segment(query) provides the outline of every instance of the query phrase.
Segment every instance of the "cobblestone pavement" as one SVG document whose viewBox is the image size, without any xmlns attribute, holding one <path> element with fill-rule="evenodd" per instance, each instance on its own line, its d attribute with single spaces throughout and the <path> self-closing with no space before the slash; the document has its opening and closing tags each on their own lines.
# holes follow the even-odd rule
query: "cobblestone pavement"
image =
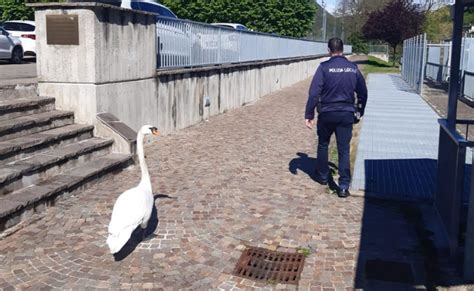
<svg viewBox="0 0 474 291">
<path fill-rule="evenodd" d="M 296 286 L 256 282 L 232 276 L 233 268 L 246 244 L 276 249 L 303 247 L 310 249 L 298 288 L 304 290 L 347 290 L 366 286 L 363 268 L 366 259 L 378 258 L 410 262 L 414 268 L 425 260 L 414 223 L 409 220 L 398 205 L 370 201 L 355 197 L 341 200 L 313 181 L 310 175 L 313 171 L 315 142 L 315 133 L 304 127 L 303 117 L 309 80 L 262 98 L 255 103 L 212 118 L 207 122 L 158 139 L 144 147 L 155 193 L 158 221 L 150 224 L 152 234 L 142 244 L 132 240 L 117 262 L 109 253 L 105 241 L 113 204 L 120 193 L 138 183 L 140 173 L 138 166 L 123 172 L 75 196 L 61 201 L 41 215 L 30 218 L 14 233 L 0 240 L 0 289 L 26 288 L 117 289 L 163 288 L 167 290 L 183 289 L 230 289 L 234 288 L 295 289 Z M 417 285 L 424 283 L 423 275 L 415 277 Z"/>
</svg>

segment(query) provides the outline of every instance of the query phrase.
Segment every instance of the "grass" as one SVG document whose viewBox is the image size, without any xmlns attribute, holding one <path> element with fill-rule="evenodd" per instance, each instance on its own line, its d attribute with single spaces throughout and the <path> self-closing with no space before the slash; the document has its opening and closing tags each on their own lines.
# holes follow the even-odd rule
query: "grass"
<svg viewBox="0 0 474 291">
<path fill-rule="evenodd" d="M 309 248 L 302 247 L 298 247 L 297 250 L 297 252 L 301 254 L 305 257 L 308 257 L 311 253 L 311 249 Z"/>
<path fill-rule="evenodd" d="M 393 68 L 392 63 L 386 62 L 382 60 L 372 56 L 368 56 L 368 60 L 362 64 L 362 68 L 361 69 L 363 74 L 366 79 L 369 73 L 399 73 L 400 71 L 398 67 L 394 67 Z"/>
<path fill-rule="evenodd" d="M 372 56 L 368 56 L 368 60 L 359 65 L 359 68 L 363 74 L 367 83 L 367 78 L 368 74 L 375 73 L 398 73 L 400 72 L 398 67 L 393 67 L 392 63 L 386 62 L 378 58 Z M 357 147 L 359 140 L 360 131 L 362 126 L 363 120 L 357 124 L 354 124 L 353 131 L 353 137 L 351 141 L 350 148 L 350 155 L 351 173 L 355 172 L 354 171 L 354 167 L 356 158 L 357 151 Z M 337 146 L 334 137 L 331 141 L 329 151 L 329 160 L 336 165 L 338 165 L 338 159 Z M 337 181 L 338 175 L 336 171 L 333 176 L 333 180 Z"/>
</svg>

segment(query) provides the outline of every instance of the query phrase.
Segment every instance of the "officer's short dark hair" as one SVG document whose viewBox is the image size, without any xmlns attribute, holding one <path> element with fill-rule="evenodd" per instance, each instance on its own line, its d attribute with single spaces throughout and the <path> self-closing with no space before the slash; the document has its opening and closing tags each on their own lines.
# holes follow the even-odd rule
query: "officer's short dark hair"
<svg viewBox="0 0 474 291">
<path fill-rule="evenodd" d="M 343 42 L 340 38 L 334 37 L 336 38 L 331 38 L 328 42 L 328 47 L 331 53 L 342 53 L 343 51 Z"/>
</svg>

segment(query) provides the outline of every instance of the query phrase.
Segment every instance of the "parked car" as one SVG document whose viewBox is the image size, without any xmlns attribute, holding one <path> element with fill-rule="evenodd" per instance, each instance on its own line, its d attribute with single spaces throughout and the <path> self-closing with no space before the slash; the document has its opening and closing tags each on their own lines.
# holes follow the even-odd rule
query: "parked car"
<svg viewBox="0 0 474 291">
<path fill-rule="evenodd" d="M 3 28 L 7 31 L 12 35 L 20 38 L 24 52 L 24 56 L 36 56 L 36 27 L 34 21 L 29 21 L 13 20 L 11 21 L 7 21 L 2 24 Z"/>
<path fill-rule="evenodd" d="M 13 63 L 21 63 L 23 58 L 23 48 L 21 42 L 19 38 L 12 35 L 4 29 L 0 27 L 0 59 L 6 59 Z"/>
<path fill-rule="evenodd" d="M 159 63 L 158 66 L 186 66 L 191 63 L 191 59 L 195 60 L 199 60 L 200 53 L 199 46 L 199 36 L 195 33 L 193 33 L 189 22 L 179 20 L 177 16 L 167 7 L 153 0 L 122 0 L 120 7 L 126 8 L 158 14 L 156 30 L 159 41 L 159 50 L 160 60 L 164 63 Z"/>
<path fill-rule="evenodd" d="M 121 5 L 121 7 L 126 8 L 143 11 L 159 14 L 161 16 L 166 17 L 173 18 L 177 19 L 178 17 L 167 7 L 155 1 L 151 0 L 142 0 L 138 1 L 132 0 L 122 0 Z"/>
<path fill-rule="evenodd" d="M 235 23 L 212 23 L 211 25 L 219 26 L 221 27 L 234 29 L 244 31 L 249 31 L 249 29 L 245 26 L 241 24 Z"/>
</svg>

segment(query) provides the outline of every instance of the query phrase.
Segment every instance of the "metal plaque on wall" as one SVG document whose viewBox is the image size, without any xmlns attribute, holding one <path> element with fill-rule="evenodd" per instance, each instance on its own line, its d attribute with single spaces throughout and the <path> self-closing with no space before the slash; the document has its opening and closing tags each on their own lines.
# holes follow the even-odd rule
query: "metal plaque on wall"
<svg viewBox="0 0 474 291">
<path fill-rule="evenodd" d="M 47 45 L 79 45 L 79 36 L 78 19 L 78 15 L 46 15 L 46 23 Z"/>
</svg>

